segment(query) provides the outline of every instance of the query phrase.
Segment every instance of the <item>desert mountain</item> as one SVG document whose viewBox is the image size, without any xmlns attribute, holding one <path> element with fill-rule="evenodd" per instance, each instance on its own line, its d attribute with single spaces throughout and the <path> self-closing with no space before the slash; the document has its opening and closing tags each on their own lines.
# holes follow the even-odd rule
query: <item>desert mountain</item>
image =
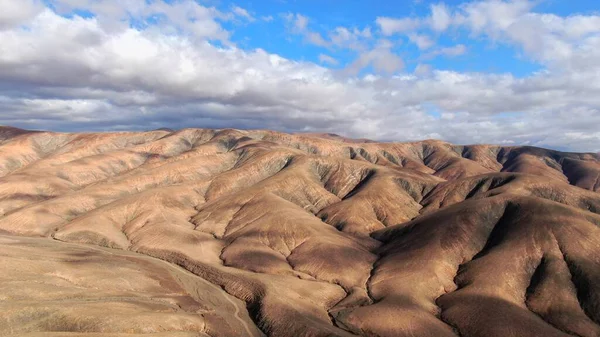
<svg viewBox="0 0 600 337">
<path fill-rule="evenodd" d="M 35 132 L 0 126 L 0 314 L 0 335 L 47 336 L 286 336 L 551 337 L 600 337 L 600 156 L 596 154 L 567 153 L 532 147 L 511 147 L 487 145 L 459 146 L 432 140 L 409 143 L 379 143 L 366 140 L 353 140 L 332 134 L 287 134 L 270 131 L 189 129 L 123 133 L 67 133 Z"/>
</svg>

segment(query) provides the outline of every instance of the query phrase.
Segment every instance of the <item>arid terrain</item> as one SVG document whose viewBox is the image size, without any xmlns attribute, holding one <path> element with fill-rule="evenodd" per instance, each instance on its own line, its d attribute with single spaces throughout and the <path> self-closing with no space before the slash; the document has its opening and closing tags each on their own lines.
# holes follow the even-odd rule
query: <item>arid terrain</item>
<svg viewBox="0 0 600 337">
<path fill-rule="evenodd" d="M 600 158 L 598 154 L 567 153 L 538 148 L 485 145 L 460 146 L 433 140 L 408 143 L 378 143 L 366 140 L 353 140 L 330 134 L 288 134 L 270 131 L 192 129 L 118 133 L 51 133 L 0 127 L 0 336 L 286 336 L 543 337 L 600 336 Z"/>
</svg>

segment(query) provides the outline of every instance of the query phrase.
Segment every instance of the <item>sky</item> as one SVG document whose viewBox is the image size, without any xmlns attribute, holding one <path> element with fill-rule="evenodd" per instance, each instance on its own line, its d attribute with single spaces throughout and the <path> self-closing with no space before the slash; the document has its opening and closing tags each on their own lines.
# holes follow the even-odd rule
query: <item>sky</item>
<svg viewBox="0 0 600 337">
<path fill-rule="evenodd" d="M 491 143 L 505 145 L 531 145 L 578 152 L 600 152 L 600 4 L 595 0 L 544 0 L 408 1 L 277 0 L 229 1 L 221 0 L 0 0 L 0 125 L 65 132 L 150 130 L 163 127 L 177 129 L 188 127 L 258 129 L 269 129 L 287 132 L 324 132 L 383 141 L 404 141 L 439 139 L 459 144 Z"/>
</svg>

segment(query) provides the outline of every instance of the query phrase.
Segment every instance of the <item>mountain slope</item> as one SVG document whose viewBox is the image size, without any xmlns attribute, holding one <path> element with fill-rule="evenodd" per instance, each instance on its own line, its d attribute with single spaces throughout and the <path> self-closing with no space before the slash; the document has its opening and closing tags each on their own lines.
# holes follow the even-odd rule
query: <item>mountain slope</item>
<svg viewBox="0 0 600 337">
<path fill-rule="evenodd" d="M 332 134 L 286 134 L 270 131 L 188 129 L 124 133 L 68 134 L 0 128 L 0 247 L 5 271 L 13 273 L 0 295 L 12 316 L 0 321 L 0 333 L 40 334 L 64 332 L 76 334 L 161 333 L 219 336 L 527 336 L 600 336 L 600 157 L 596 154 L 567 153 L 531 147 L 504 147 L 488 145 L 458 146 L 435 140 L 409 143 L 381 143 L 348 139 Z M 168 272 L 175 278 L 132 290 L 122 283 L 153 279 Z M 123 320 L 110 321 L 98 310 L 123 310 Z M 58 304 L 66 298 L 77 303 L 77 309 L 66 312 Z M 118 280 L 94 286 L 95 279 Z M 25 315 L 22 307 L 23 300 L 30 304 Z M 26 298 L 22 289 L 32 289 Z M 53 262 L 41 263 L 40 256 Z"/>
</svg>

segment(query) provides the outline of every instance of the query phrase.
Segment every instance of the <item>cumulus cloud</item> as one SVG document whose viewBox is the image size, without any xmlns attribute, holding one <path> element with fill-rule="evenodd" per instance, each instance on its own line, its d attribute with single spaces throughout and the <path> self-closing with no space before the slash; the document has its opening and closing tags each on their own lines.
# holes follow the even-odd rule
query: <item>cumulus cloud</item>
<svg viewBox="0 0 600 337">
<path fill-rule="evenodd" d="M 10 28 L 24 23 L 39 13 L 44 8 L 40 2 L 35 0 L 24 0 L 20 1 L 8 0 L 0 0 L 0 30 Z"/>
<path fill-rule="evenodd" d="M 600 78 L 599 35 L 596 25 L 597 16 L 562 17 L 531 12 L 530 8 L 514 1 L 516 8 L 500 10 L 500 19 L 481 11 L 498 11 L 500 1 L 488 1 L 491 5 L 448 9 L 452 24 L 470 28 L 474 34 L 484 34 L 504 43 L 515 43 L 548 67 L 522 79 L 509 74 L 466 73 L 437 70 L 423 63 L 411 73 L 403 73 L 404 62 L 393 50 L 395 44 L 364 29 L 339 29 L 325 41 L 346 46 L 369 37 L 377 42 L 357 49 L 358 57 L 350 65 L 352 73 L 328 69 L 325 65 L 334 63 L 325 53 L 319 59 L 323 65 L 287 59 L 261 49 L 244 50 L 228 42 L 230 33 L 219 23 L 231 19 L 226 13 L 188 1 L 139 7 L 113 2 L 68 0 L 61 2 L 64 8 L 54 11 L 48 8 L 22 16 L 0 30 L 0 123 L 28 128 L 62 130 L 134 130 L 164 127 L 211 127 L 268 128 L 286 131 L 320 131 L 381 140 L 414 140 L 426 138 L 439 138 L 458 143 L 496 143 L 540 145 L 572 150 L 598 151 L 600 138 L 596 125 L 600 125 Z M 60 15 L 82 5 L 87 6 L 107 6 L 91 18 Z M 152 16 L 154 25 L 118 25 L 123 17 L 134 15 L 142 22 Z M 442 48 L 430 47 L 429 51 L 453 55 L 465 53 L 466 45 Z M 293 14 L 292 27 L 310 31 L 308 18 Z M 530 26 L 541 34 L 537 42 L 530 36 L 518 36 L 515 29 Z"/>
</svg>

